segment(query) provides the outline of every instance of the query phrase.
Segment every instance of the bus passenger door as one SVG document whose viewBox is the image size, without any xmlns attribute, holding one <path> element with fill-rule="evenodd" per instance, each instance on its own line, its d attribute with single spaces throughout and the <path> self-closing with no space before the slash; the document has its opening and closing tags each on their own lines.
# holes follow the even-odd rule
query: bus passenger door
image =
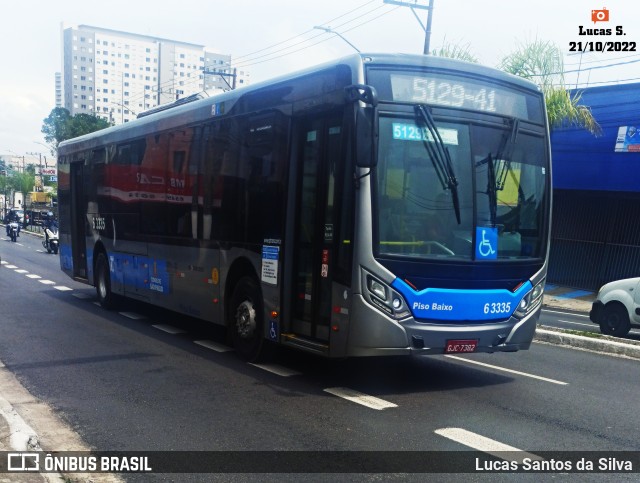
<svg viewBox="0 0 640 483">
<path fill-rule="evenodd" d="M 332 113 L 294 120 L 297 151 L 296 158 L 298 195 L 295 205 L 295 231 L 293 236 L 294 252 L 292 331 L 295 335 L 315 342 L 319 350 L 328 351 L 331 314 L 331 298 L 333 274 L 334 242 L 334 230 L 333 219 L 335 212 L 333 205 L 334 188 L 329 167 L 331 163 L 336 164 L 336 157 L 341 155 L 341 134 L 342 113 Z"/>
<path fill-rule="evenodd" d="M 71 219 L 71 225 L 70 229 L 72 241 L 73 277 L 87 278 L 86 243 L 86 231 L 85 227 L 86 219 L 86 197 L 84 191 L 84 162 L 72 162 L 70 165 L 70 181 L 71 209 L 70 213 Z"/>
</svg>

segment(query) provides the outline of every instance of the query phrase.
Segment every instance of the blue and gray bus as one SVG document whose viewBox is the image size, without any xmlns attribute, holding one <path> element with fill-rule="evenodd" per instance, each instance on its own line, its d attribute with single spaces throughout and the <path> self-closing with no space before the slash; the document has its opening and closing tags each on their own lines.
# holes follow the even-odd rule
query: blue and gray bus
<svg viewBox="0 0 640 483">
<path fill-rule="evenodd" d="M 539 317 L 547 268 L 551 205 L 551 161 L 544 96 L 534 84 L 487 67 L 444 58 L 417 55 L 357 54 L 319 67 L 150 113 L 136 120 L 64 142 L 59 147 L 60 268 L 70 276 L 94 286 L 101 305 L 111 307 L 125 296 L 225 326 L 236 351 L 248 360 L 257 360 L 272 346 L 283 345 L 329 357 L 512 351 L 529 349 Z"/>
</svg>

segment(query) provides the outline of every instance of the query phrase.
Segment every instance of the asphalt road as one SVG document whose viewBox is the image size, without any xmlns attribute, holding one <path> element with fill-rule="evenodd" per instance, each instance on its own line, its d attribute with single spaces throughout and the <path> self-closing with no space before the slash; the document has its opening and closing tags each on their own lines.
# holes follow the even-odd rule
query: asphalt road
<svg viewBox="0 0 640 483">
<path fill-rule="evenodd" d="M 580 313 L 560 309 L 544 308 L 539 323 L 547 326 L 574 331 L 580 331 L 601 334 L 599 326 L 590 320 L 587 313 Z M 640 341 L 640 329 L 632 328 L 628 335 L 620 340 L 626 339 Z"/>
<path fill-rule="evenodd" d="M 506 354 L 328 361 L 295 352 L 283 351 L 269 367 L 244 363 L 225 346 L 222 332 L 202 322 L 133 302 L 119 313 L 106 311 L 96 305 L 93 288 L 74 282 L 59 270 L 57 257 L 43 252 L 38 238 L 23 234 L 15 244 L 0 236 L 0 254 L 4 265 L 0 269 L 0 360 L 32 395 L 50 405 L 92 449 L 106 451 L 238 450 L 243 451 L 462 451 L 512 448 L 530 452 L 640 451 L 637 413 L 640 362 L 535 342 L 529 351 Z M 638 481 L 636 474 L 564 474 L 576 481 Z M 545 311 L 543 318 L 573 324 L 586 323 L 583 318 Z M 510 475 L 480 474 L 465 475 L 467 480 L 508 480 Z M 557 474 L 535 475 L 526 475 L 533 481 L 556 478 Z M 366 476 L 370 479 L 406 479 L 400 475 Z M 432 475 L 434 480 L 460 480 L 452 475 Z M 147 477 L 127 476 L 130 481 L 146 481 Z"/>
</svg>

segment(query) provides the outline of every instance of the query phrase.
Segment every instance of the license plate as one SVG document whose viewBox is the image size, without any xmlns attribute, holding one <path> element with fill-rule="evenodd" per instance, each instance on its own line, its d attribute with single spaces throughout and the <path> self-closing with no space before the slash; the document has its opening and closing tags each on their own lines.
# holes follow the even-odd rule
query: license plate
<svg viewBox="0 0 640 483">
<path fill-rule="evenodd" d="M 468 353 L 475 352 L 477 346 L 478 340 L 448 340 L 445 349 L 445 353 Z"/>
</svg>

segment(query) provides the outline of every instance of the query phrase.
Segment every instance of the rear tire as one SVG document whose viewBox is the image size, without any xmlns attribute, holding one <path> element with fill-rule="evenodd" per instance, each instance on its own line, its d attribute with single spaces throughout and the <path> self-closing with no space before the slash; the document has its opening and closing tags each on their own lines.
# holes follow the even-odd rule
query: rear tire
<svg viewBox="0 0 640 483">
<path fill-rule="evenodd" d="M 228 314 L 227 327 L 235 349 L 242 358 L 250 362 L 255 362 L 265 359 L 270 348 L 270 343 L 264 339 L 264 321 L 262 295 L 258 284 L 254 277 L 245 276 L 238 281 L 231 296 Z"/>
<path fill-rule="evenodd" d="M 110 275 L 109 263 L 104 253 L 99 253 L 95 265 L 96 291 L 98 300 L 101 306 L 106 309 L 114 309 L 117 305 L 117 296 L 111 292 Z"/>
<path fill-rule="evenodd" d="M 605 306 L 603 310 L 600 325 L 601 332 L 604 334 L 619 337 L 624 337 L 630 332 L 630 320 L 626 308 L 618 303 L 614 303 Z"/>
</svg>

